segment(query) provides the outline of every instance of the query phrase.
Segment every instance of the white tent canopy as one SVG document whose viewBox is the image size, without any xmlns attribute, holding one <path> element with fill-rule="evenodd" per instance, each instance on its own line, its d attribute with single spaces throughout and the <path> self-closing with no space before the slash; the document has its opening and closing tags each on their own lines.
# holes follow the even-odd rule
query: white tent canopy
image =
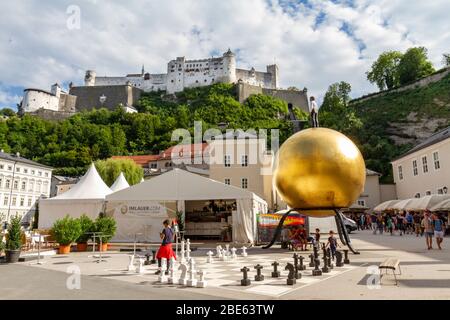
<svg viewBox="0 0 450 320">
<path fill-rule="evenodd" d="M 78 183 L 69 190 L 62 194 L 53 198 L 41 200 L 39 203 L 39 228 L 43 229 L 52 227 L 53 223 L 58 219 L 62 218 L 67 215 L 75 218 L 85 214 L 95 219 L 102 210 L 104 202 L 105 196 L 112 193 L 111 189 L 106 185 L 98 173 L 93 163 L 84 176 L 80 179 Z"/>
<path fill-rule="evenodd" d="M 152 201 L 159 204 L 167 202 L 174 202 L 178 204 L 175 208 L 185 207 L 179 202 L 198 200 L 223 200 L 232 199 L 237 201 L 237 210 L 236 215 L 233 215 L 233 240 L 239 242 L 254 242 L 257 233 L 256 226 L 256 213 L 265 213 L 267 210 L 267 203 L 262 199 L 252 192 L 197 175 L 177 168 L 156 177 L 133 186 L 127 189 L 116 192 L 106 197 L 108 212 L 113 208 L 123 207 L 126 202 L 135 202 Z M 116 210 L 114 215 L 118 223 L 118 233 L 122 233 L 119 229 L 128 229 L 128 235 L 132 230 L 127 227 L 127 223 L 132 223 L 132 218 L 127 218 L 126 209 L 120 215 L 120 211 Z M 159 217 L 157 226 L 158 232 L 162 221 Z M 142 217 L 142 219 L 151 219 L 147 214 L 147 217 Z M 136 230 L 135 233 L 143 231 Z"/>
<path fill-rule="evenodd" d="M 393 209 L 393 206 L 397 203 L 401 201 L 402 200 L 390 200 L 383 202 L 376 206 L 373 210 L 373 211 L 377 212 L 381 212 L 385 210 L 389 210 Z"/>
<path fill-rule="evenodd" d="M 450 211 L 450 198 L 439 203 L 431 208 L 430 211 Z"/>
<path fill-rule="evenodd" d="M 123 173 L 122 171 L 116 180 L 110 188 L 113 191 L 111 192 L 115 192 L 123 190 L 130 187 L 130 186 L 125 177 Z"/>
</svg>

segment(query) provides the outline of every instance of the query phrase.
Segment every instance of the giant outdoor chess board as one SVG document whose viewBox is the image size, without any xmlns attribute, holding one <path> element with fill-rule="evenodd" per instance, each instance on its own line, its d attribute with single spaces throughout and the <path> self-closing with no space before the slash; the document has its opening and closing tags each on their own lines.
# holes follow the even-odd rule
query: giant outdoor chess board
<svg viewBox="0 0 450 320">
<path fill-rule="evenodd" d="M 342 267 L 335 267 L 328 273 L 324 273 L 320 276 L 312 276 L 312 271 L 314 268 L 308 266 L 309 260 L 308 256 L 312 251 L 296 253 L 305 257 L 304 262 L 307 268 L 303 271 L 299 271 L 302 275 L 301 279 L 297 279 L 295 284 L 290 286 L 286 284 L 288 272 L 285 268 L 288 262 L 293 263 L 293 252 L 287 252 L 276 254 L 250 254 L 246 257 L 239 256 L 233 260 L 221 261 L 215 256 L 212 263 L 207 263 L 207 256 L 195 256 L 194 259 L 196 263 L 196 271 L 202 270 L 206 272 L 205 278 L 208 288 L 218 288 L 222 289 L 262 295 L 273 297 L 278 297 L 293 291 L 302 287 L 312 285 L 357 268 L 356 265 L 347 264 Z M 159 287 L 163 286 L 167 287 L 189 289 L 185 286 L 177 284 L 158 283 L 158 275 L 153 274 L 158 270 L 157 265 L 144 266 L 144 271 L 141 275 L 121 269 L 122 274 L 135 278 L 135 282 L 145 283 Z M 243 277 L 241 270 L 244 266 L 250 269 L 248 273 L 248 277 L 251 281 L 251 286 L 241 286 L 240 282 Z M 255 281 L 256 270 L 253 268 L 258 264 L 263 266 L 262 274 L 264 275 L 264 281 Z M 275 261 L 279 262 L 278 270 L 281 274 L 280 278 L 272 278 L 271 275 L 274 266 L 270 265 Z M 175 279 L 178 280 L 180 273 L 178 270 L 179 263 L 175 263 Z M 204 289 L 191 287 L 190 290 L 202 290 Z M 123 277 L 117 277 L 121 280 L 127 280 Z M 116 272 L 120 270 L 108 270 L 111 272 Z"/>
</svg>

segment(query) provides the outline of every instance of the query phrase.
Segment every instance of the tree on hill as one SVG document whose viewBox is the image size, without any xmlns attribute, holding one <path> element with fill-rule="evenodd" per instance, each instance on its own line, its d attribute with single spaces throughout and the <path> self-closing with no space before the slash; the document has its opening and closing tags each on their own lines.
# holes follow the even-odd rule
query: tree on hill
<svg viewBox="0 0 450 320">
<path fill-rule="evenodd" d="M 108 186 L 111 186 L 122 172 L 130 185 L 134 185 L 138 183 L 142 180 L 143 176 L 143 169 L 132 160 L 128 159 L 109 159 L 105 160 L 100 160 L 95 162 L 96 168 L 99 174 Z"/>
<path fill-rule="evenodd" d="M 445 67 L 450 67 L 450 53 L 446 53 L 444 54 L 443 55 L 443 60 L 442 60 Z"/>
<path fill-rule="evenodd" d="M 12 109 L 8 108 L 2 108 L 4 109 L 0 109 L 0 115 L 6 116 L 8 117 L 12 117 L 16 115 L 16 114 Z"/>
<path fill-rule="evenodd" d="M 392 89 L 400 84 L 399 76 L 398 67 L 403 56 L 402 52 L 396 51 L 386 51 L 379 55 L 378 59 L 373 63 L 370 70 L 366 74 L 368 80 L 372 83 L 374 83 L 378 86 L 379 90 Z"/>
<path fill-rule="evenodd" d="M 428 59 L 427 53 L 427 49 L 423 47 L 415 47 L 408 49 L 401 59 L 399 64 L 398 69 L 400 84 L 404 85 L 433 73 L 435 70 L 432 64 Z"/>
</svg>

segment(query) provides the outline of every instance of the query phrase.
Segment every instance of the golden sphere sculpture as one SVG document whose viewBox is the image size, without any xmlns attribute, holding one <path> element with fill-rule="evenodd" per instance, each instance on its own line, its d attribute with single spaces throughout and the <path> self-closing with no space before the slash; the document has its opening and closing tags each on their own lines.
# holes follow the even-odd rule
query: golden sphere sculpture
<svg viewBox="0 0 450 320">
<path fill-rule="evenodd" d="M 359 150 L 351 140 L 339 132 L 326 128 L 310 128 L 299 132 L 287 139 L 280 148 L 276 160 L 273 179 L 274 185 L 281 198 L 292 208 L 309 209 L 300 213 L 315 217 L 323 217 L 335 215 L 333 209 L 349 207 L 360 195 L 363 191 L 366 177 L 364 160 Z M 323 209 L 321 210 L 308 210 L 310 209 Z"/>
</svg>

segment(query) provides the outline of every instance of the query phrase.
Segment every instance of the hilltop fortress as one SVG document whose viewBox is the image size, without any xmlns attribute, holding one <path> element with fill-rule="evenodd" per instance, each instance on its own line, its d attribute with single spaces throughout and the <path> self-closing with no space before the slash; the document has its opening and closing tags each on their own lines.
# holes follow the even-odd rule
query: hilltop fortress
<svg viewBox="0 0 450 320">
<path fill-rule="evenodd" d="M 138 112 L 134 108 L 143 92 L 159 92 L 171 95 L 189 88 L 207 86 L 217 83 L 231 83 L 236 84 L 236 97 L 241 103 L 252 94 L 263 94 L 277 97 L 308 112 L 307 90 L 284 90 L 279 88 L 279 72 L 277 64 L 267 65 L 266 72 L 256 71 L 253 67 L 249 70 L 236 68 L 236 55 L 230 49 L 220 57 L 215 57 L 204 59 L 188 60 L 184 57 L 179 57 L 167 63 L 167 73 L 159 74 L 153 74 L 146 72 L 143 66 L 140 73 L 123 76 L 98 76 L 94 70 L 86 71 L 83 87 L 70 85 L 69 92 L 62 91 L 58 84 L 53 85 L 51 91 L 46 91 L 38 89 L 25 89 L 23 100 L 18 108 L 20 113 L 31 113 L 46 118 L 61 119 L 83 110 L 90 110 L 94 108 L 103 108 L 114 109 L 120 105 L 128 112 Z"/>
<path fill-rule="evenodd" d="M 143 66 L 141 74 L 129 74 L 124 77 L 100 77 L 96 76 L 96 72 L 92 70 L 87 70 L 85 78 L 85 86 L 99 86 L 122 85 L 129 84 L 146 92 L 155 91 L 165 91 L 170 94 L 182 91 L 187 88 L 211 85 L 215 83 L 235 83 L 240 80 L 247 84 L 264 88 L 277 89 L 279 85 L 278 69 L 277 65 L 267 65 L 267 72 L 263 72 L 257 71 L 253 68 L 249 70 L 239 69 L 236 66 L 236 58 L 234 53 L 230 49 L 220 57 L 195 60 L 186 60 L 185 57 L 179 57 L 169 62 L 167 66 L 167 73 L 163 74 L 154 74 L 146 73 Z"/>
</svg>

